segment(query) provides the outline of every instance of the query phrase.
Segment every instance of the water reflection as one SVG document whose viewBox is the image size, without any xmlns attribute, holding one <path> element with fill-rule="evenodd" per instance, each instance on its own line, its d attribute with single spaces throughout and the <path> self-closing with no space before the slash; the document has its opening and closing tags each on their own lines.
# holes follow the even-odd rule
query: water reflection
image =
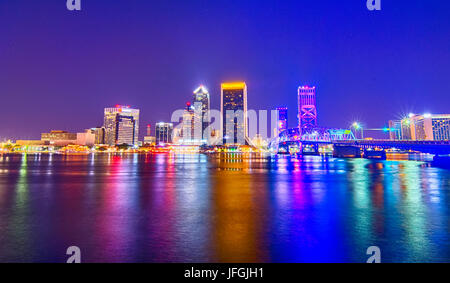
<svg viewBox="0 0 450 283">
<path fill-rule="evenodd" d="M 84 262 L 356 262 L 364 262 L 367 257 L 365 253 L 368 246 L 376 245 L 381 247 L 383 261 L 450 261 L 449 217 L 450 171 L 431 167 L 420 161 L 373 161 L 361 159 L 339 159 L 312 156 L 298 157 L 267 157 L 260 155 L 226 153 L 213 156 L 186 154 L 104 154 L 90 155 L 0 155 L 0 261 L 16 261 L 65 262 L 65 248 L 76 244 L 82 249 Z"/>
</svg>

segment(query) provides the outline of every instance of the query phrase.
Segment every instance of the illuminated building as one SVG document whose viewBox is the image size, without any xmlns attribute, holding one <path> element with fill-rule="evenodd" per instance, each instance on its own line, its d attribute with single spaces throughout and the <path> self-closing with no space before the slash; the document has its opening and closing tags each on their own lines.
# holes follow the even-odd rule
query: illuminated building
<svg viewBox="0 0 450 283">
<path fill-rule="evenodd" d="M 302 134 L 311 132 L 317 125 L 317 120 L 316 97 L 316 87 L 300 86 L 298 89 L 298 110 L 299 128 Z"/>
<path fill-rule="evenodd" d="M 285 107 L 279 107 L 278 109 L 277 107 L 278 115 L 277 130 L 277 134 L 278 134 L 288 129 L 288 109 Z"/>
<path fill-rule="evenodd" d="M 403 140 L 410 140 L 412 139 L 411 126 L 411 120 L 408 118 L 401 120 L 401 135 Z"/>
<path fill-rule="evenodd" d="M 202 140 L 202 126 L 200 123 L 201 111 L 196 111 L 189 101 L 184 111 L 181 124 L 174 129 L 173 139 L 173 143 L 181 145 L 199 145 L 206 144 L 206 140 Z M 197 104 L 197 106 L 201 104 Z"/>
<path fill-rule="evenodd" d="M 81 133 L 77 133 L 77 139 L 75 144 L 81 146 L 93 146 L 95 143 L 95 133 L 94 133 L 89 130 L 85 131 L 87 132 Z"/>
<path fill-rule="evenodd" d="M 16 145 L 23 146 L 37 146 L 50 145 L 50 143 L 49 141 L 37 140 L 17 140 L 16 143 Z"/>
<path fill-rule="evenodd" d="M 390 120 L 389 123 L 389 127 L 391 130 L 389 131 L 389 135 L 391 140 L 400 140 L 402 139 L 402 135 L 401 134 L 402 130 L 401 121 L 399 120 Z"/>
<path fill-rule="evenodd" d="M 171 123 L 167 123 L 161 122 L 156 124 L 155 130 L 156 144 L 158 145 L 168 143 L 172 143 L 173 128 L 173 124 Z"/>
<path fill-rule="evenodd" d="M 411 140 L 425 140 L 442 141 L 446 141 L 450 140 L 450 114 L 444 114 L 434 115 L 430 114 L 418 115 L 412 115 L 407 119 L 406 118 L 404 123 L 409 125 L 411 134 Z"/>
<path fill-rule="evenodd" d="M 95 134 L 88 130 L 83 133 L 70 133 L 66 131 L 52 131 L 49 133 L 41 133 L 41 140 L 43 144 L 48 144 L 58 146 L 77 145 L 90 146 L 94 145 L 95 139 Z"/>
<path fill-rule="evenodd" d="M 95 127 L 97 128 L 92 128 L 85 131 L 88 131 L 93 134 L 94 134 L 95 138 L 95 144 L 105 144 L 105 128 L 103 127 Z"/>
<path fill-rule="evenodd" d="M 42 133 L 41 136 L 41 140 L 44 141 L 54 142 L 67 141 L 71 141 L 75 142 L 77 138 L 77 134 L 75 133 L 70 133 L 66 131 L 54 130 L 53 130 L 49 132 L 51 133 Z"/>
<path fill-rule="evenodd" d="M 199 104 L 201 108 L 201 115 L 200 117 L 196 117 L 195 123 L 201 123 L 202 135 L 201 139 L 204 139 L 208 141 L 210 137 L 210 133 L 206 131 L 210 123 L 210 96 L 208 90 L 202 85 L 200 85 L 193 93 L 193 106 L 196 108 Z M 197 111 L 199 110 L 195 109 L 197 113 Z"/>
<path fill-rule="evenodd" d="M 195 132 L 194 134 L 195 126 L 195 113 L 193 107 L 192 107 L 190 102 L 189 101 L 186 105 L 185 112 L 184 110 L 183 116 L 181 132 L 181 138 L 180 142 L 183 144 L 184 142 L 191 143 L 189 142 L 195 138 Z"/>
<path fill-rule="evenodd" d="M 222 120 L 221 127 L 222 127 L 221 131 L 223 143 L 238 144 L 245 144 L 248 135 L 247 116 L 247 87 L 245 82 L 237 82 L 235 83 L 223 83 L 221 86 L 221 114 Z"/>
<path fill-rule="evenodd" d="M 117 145 L 121 144 L 136 145 L 138 144 L 139 122 L 139 109 L 132 109 L 128 106 L 123 106 L 117 105 L 116 107 L 110 108 L 105 108 L 104 113 L 105 142 L 105 144 L 112 145 Z"/>
</svg>

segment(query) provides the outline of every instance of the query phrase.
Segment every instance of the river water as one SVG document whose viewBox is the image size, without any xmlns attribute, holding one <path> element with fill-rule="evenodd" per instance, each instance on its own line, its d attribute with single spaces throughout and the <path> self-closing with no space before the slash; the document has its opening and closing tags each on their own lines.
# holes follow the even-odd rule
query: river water
<svg viewBox="0 0 450 283">
<path fill-rule="evenodd" d="M 450 170 L 435 168 L 422 161 L 377 161 L 361 159 L 339 159 L 317 156 L 268 158 L 260 155 L 226 154 L 219 155 L 123 154 L 59 155 L 54 154 L 18 155 L 0 155 L 0 262 L 63 262 L 67 261 L 66 249 L 70 246 L 79 246 L 83 262 L 365 262 L 369 256 L 365 253 L 369 246 L 380 247 L 382 262 L 450 262 Z"/>
</svg>

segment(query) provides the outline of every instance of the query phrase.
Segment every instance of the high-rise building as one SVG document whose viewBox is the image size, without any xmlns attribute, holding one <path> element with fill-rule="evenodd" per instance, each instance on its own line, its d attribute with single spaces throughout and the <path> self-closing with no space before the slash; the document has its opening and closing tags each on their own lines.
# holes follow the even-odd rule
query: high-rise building
<svg viewBox="0 0 450 283">
<path fill-rule="evenodd" d="M 406 118 L 401 120 L 401 134 L 402 140 L 412 140 L 411 124 L 411 120 L 408 118 Z"/>
<path fill-rule="evenodd" d="M 193 106 L 196 108 L 200 104 L 201 110 L 201 116 L 196 118 L 195 123 L 201 123 L 202 134 L 201 138 L 207 141 L 209 140 L 211 134 L 207 130 L 210 123 L 210 96 L 208 90 L 201 84 L 193 93 Z M 198 109 L 195 109 L 196 113 L 200 112 Z"/>
<path fill-rule="evenodd" d="M 156 142 L 157 145 L 168 143 L 172 143 L 173 128 L 173 124 L 172 123 L 168 123 L 160 122 L 161 123 L 157 123 L 155 128 Z"/>
<path fill-rule="evenodd" d="M 311 87 L 307 86 L 300 86 L 298 89 L 298 110 L 299 128 L 301 133 L 310 133 L 313 129 L 317 127 L 317 120 L 316 97 L 316 86 Z"/>
<path fill-rule="evenodd" d="M 126 144 L 131 145 L 138 145 L 139 123 L 139 109 L 133 109 L 128 106 L 124 106 L 116 105 L 117 107 L 105 108 L 104 113 L 105 144 L 114 145 Z"/>
<path fill-rule="evenodd" d="M 277 107 L 278 116 L 277 129 L 277 133 L 279 134 L 284 131 L 287 130 L 288 126 L 288 111 L 287 107 L 279 107 L 278 109 Z"/>
<path fill-rule="evenodd" d="M 223 143 L 238 144 L 246 144 L 248 132 L 247 117 L 247 87 L 245 82 L 235 82 L 233 83 L 223 83 L 221 86 L 221 114 L 222 120 L 221 127 L 222 127 L 221 131 Z"/>
<path fill-rule="evenodd" d="M 411 140 L 425 140 L 442 141 L 446 141 L 450 140 L 450 114 L 443 114 L 435 115 L 429 114 L 419 115 L 411 114 L 409 118 L 404 120 L 403 124 L 410 126 Z"/>
<path fill-rule="evenodd" d="M 195 143 L 196 138 L 195 135 L 195 128 L 196 124 L 194 123 L 199 119 L 196 119 L 196 116 L 194 110 L 194 109 L 189 101 L 186 105 L 185 112 L 184 110 L 182 124 L 181 123 L 180 139 L 177 141 L 182 144 L 191 144 Z M 200 136 L 199 138 L 199 142 L 201 140 Z"/>
<path fill-rule="evenodd" d="M 97 128 L 92 128 L 85 131 L 94 134 L 95 138 L 95 144 L 105 144 L 105 128 L 103 127 L 95 127 Z"/>
</svg>

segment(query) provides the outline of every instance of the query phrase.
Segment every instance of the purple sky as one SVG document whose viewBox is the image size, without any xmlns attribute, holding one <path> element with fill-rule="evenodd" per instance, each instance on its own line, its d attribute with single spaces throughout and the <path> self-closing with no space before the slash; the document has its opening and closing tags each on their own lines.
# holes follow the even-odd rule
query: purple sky
<svg viewBox="0 0 450 283">
<path fill-rule="evenodd" d="M 125 104 L 141 109 L 141 125 L 169 120 L 172 111 L 183 107 L 199 84 L 204 84 L 210 90 L 212 108 L 220 107 L 220 82 L 230 80 L 243 80 L 247 82 L 249 108 L 270 110 L 285 105 L 290 108 L 290 126 L 296 125 L 296 92 L 299 84 L 317 85 L 319 121 L 320 126 L 347 127 L 353 120 L 361 120 L 368 127 L 383 127 L 390 120 L 411 112 L 450 113 L 450 1 L 432 0 L 382 0 L 382 12 L 368 12 L 364 0 L 343 1 L 189 0 L 113 0 L 82 0 L 83 12 L 66 11 L 65 0 L 38 1 L 34 0 L 0 0 L 0 93 L 2 108 L 0 112 L 0 138 L 39 138 L 39 133 L 54 129 L 77 131 L 102 124 L 104 107 Z"/>
</svg>

